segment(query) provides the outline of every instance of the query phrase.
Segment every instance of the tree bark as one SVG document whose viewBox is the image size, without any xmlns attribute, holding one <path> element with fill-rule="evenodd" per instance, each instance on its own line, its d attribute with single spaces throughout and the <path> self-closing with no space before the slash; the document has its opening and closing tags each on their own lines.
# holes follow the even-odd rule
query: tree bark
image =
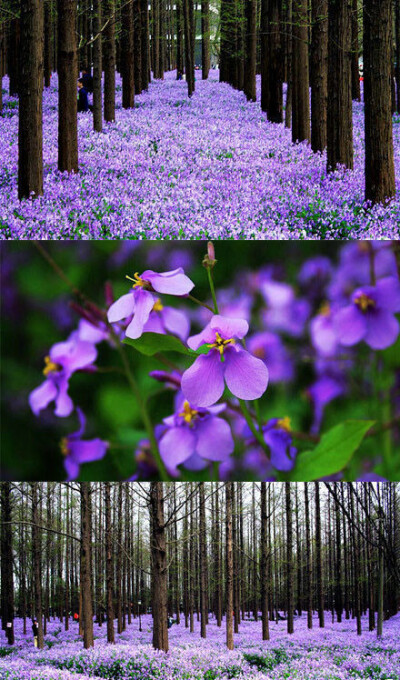
<svg viewBox="0 0 400 680">
<path fill-rule="evenodd" d="M 91 486 L 89 482 L 81 482 L 81 575 L 80 580 L 82 601 L 83 634 L 84 644 L 84 648 L 87 649 L 94 646 L 93 627 L 92 588 L 92 566 L 91 543 L 91 518 L 92 514 L 91 491 Z"/>
<path fill-rule="evenodd" d="M 34 611 L 37 622 L 38 630 L 38 640 L 37 644 L 39 650 L 44 648 L 43 627 L 42 600 L 41 565 L 41 541 L 39 515 L 39 510 L 41 502 L 39 484 L 36 482 L 31 484 L 32 502 L 32 560 L 33 580 L 34 602 Z"/>
<path fill-rule="evenodd" d="M 358 32 L 359 28 L 358 17 L 358 0 L 352 0 L 351 28 L 352 38 L 351 64 L 352 74 L 352 100 L 361 101 L 359 66 L 359 43 Z"/>
<path fill-rule="evenodd" d="M 232 482 L 228 482 L 225 487 L 226 499 L 226 642 L 228 649 L 233 650 L 234 646 L 233 637 L 233 555 L 232 526 Z"/>
<path fill-rule="evenodd" d="M 36 197 L 43 194 L 43 149 L 42 116 L 43 66 L 43 6 L 40 0 L 28 0 L 21 4 L 21 16 L 20 20 L 21 32 L 19 85 L 19 129 L 18 138 L 19 142 L 18 179 L 18 196 L 20 200 L 31 196 Z"/>
<path fill-rule="evenodd" d="M 58 113 L 59 117 L 58 128 L 58 169 L 62 172 L 78 172 L 78 144 L 77 121 L 77 94 L 76 75 L 78 69 L 76 35 L 76 16 L 77 6 L 75 0 L 58 0 L 58 60 L 59 94 Z"/>
<path fill-rule="evenodd" d="M 328 108 L 327 127 L 328 131 L 327 146 L 327 172 L 335 171 L 340 164 L 352 170 L 353 166 L 353 131 L 351 85 L 351 0 L 329 0 L 328 68 L 329 87 L 328 92 Z"/>
<path fill-rule="evenodd" d="M 267 113 L 268 120 L 277 123 L 282 123 L 283 119 L 283 95 L 282 91 L 283 73 L 283 53 L 281 43 L 281 34 L 280 30 L 281 14 L 281 4 L 280 0 L 262 0 L 261 7 L 261 109 Z"/>
<path fill-rule="evenodd" d="M 261 601 L 262 623 L 262 640 L 269 640 L 269 616 L 268 593 L 268 580 L 269 576 L 268 571 L 268 553 L 267 530 L 267 505 L 266 482 L 261 482 Z"/>
<path fill-rule="evenodd" d="M 122 107 L 128 109 L 134 107 L 134 96 L 135 92 L 134 83 L 134 56 L 133 33 L 133 13 L 132 4 L 122 4 L 121 15 L 121 48 L 122 70 Z"/>
<path fill-rule="evenodd" d="M 287 630 L 290 635 L 294 632 L 293 617 L 293 546 L 292 523 L 292 511 L 291 488 L 289 482 L 285 482 L 286 515 L 286 524 L 287 546 L 286 555 L 287 565 Z"/>
<path fill-rule="evenodd" d="M 384 202 L 396 195 L 395 178 L 391 101 L 392 27 L 392 0 L 365 0 L 364 5 L 364 90 L 365 112 L 365 169 L 366 185 L 365 198 L 374 204 Z"/>
<path fill-rule="evenodd" d="M 308 492 L 308 484 L 304 482 L 305 511 L 306 544 L 306 561 L 307 583 L 307 623 L 308 629 L 312 629 L 313 625 L 312 617 L 313 611 L 312 607 L 313 603 L 312 574 L 311 549 L 310 524 L 309 495 Z"/>
<path fill-rule="evenodd" d="M 310 70 L 311 78 L 311 145 L 314 152 L 322 151 L 326 148 L 327 142 L 327 108 L 328 86 L 328 0 L 312 0 L 312 30 L 311 53 L 311 66 Z"/>
<path fill-rule="evenodd" d="M 324 602 L 323 579 L 322 557 L 321 532 L 320 494 L 319 482 L 314 482 L 315 494 L 315 510 L 316 532 L 316 540 L 315 540 L 317 576 L 317 600 L 319 623 L 320 628 L 324 628 Z"/>
<path fill-rule="evenodd" d="M 202 80 L 207 80 L 210 68 L 210 31 L 209 0 L 202 0 L 201 9 L 202 42 Z"/>
<path fill-rule="evenodd" d="M 100 33 L 102 22 L 102 5 L 101 0 L 93 0 L 93 30 L 94 36 L 97 36 L 93 44 L 93 122 L 94 130 L 98 132 L 102 132 L 102 39 Z"/>
<path fill-rule="evenodd" d="M 11 502 L 11 482 L 1 482 L 1 550 L 0 554 L 1 560 L 1 607 L 2 627 L 6 632 L 9 645 L 13 645 L 15 641 L 14 634 L 14 597 L 13 568 L 14 564 L 13 555 L 11 516 L 12 511 Z"/>
<path fill-rule="evenodd" d="M 152 578 L 153 608 L 153 648 L 168 652 L 168 634 L 167 621 L 168 617 L 167 598 L 167 574 L 166 541 L 164 519 L 164 494 L 162 482 L 152 482 L 150 486 L 151 537 L 151 556 Z"/>
<path fill-rule="evenodd" d="M 293 30 L 292 53 L 292 140 L 294 143 L 304 141 L 310 141 L 310 116 L 309 93 L 309 69 L 308 46 L 308 0 L 293 0 Z"/>
<path fill-rule="evenodd" d="M 200 589 L 201 609 L 201 637 L 206 639 L 206 629 L 207 613 L 208 609 L 207 604 L 207 556 L 206 533 L 205 503 L 204 488 L 204 482 L 201 482 L 199 491 L 200 495 L 200 575 L 201 585 Z"/>
<path fill-rule="evenodd" d="M 113 122 L 115 119 L 115 62 L 116 58 L 115 47 L 115 24 L 112 18 L 115 11 L 115 0 L 105 0 L 104 23 L 108 22 L 104 31 L 103 56 L 104 80 L 104 118 L 106 122 Z"/>
<path fill-rule="evenodd" d="M 245 6 L 246 32 L 245 37 L 246 48 L 245 51 L 244 76 L 244 93 L 249 101 L 256 101 L 256 68 L 257 46 L 257 0 L 248 0 Z"/>
</svg>

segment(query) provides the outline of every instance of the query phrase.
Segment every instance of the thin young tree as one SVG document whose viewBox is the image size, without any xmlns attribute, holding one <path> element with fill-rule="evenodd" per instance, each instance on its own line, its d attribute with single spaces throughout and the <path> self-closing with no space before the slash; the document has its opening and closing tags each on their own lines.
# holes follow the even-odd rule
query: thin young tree
<svg viewBox="0 0 400 680">
<path fill-rule="evenodd" d="M 226 525 L 225 529 L 226 549 L 226 603 L 225 607 L 226 615 L 226 642 L 228 649 L 233 650 L 234 646 L 233 635 L 233 551 L 232 528 L 232 495 L 233 489 L 232 482 L 228 482 L 225 487 L 226 507 Z"/>
<path fill-rule="evenodd" d="M 268 581 L 269 577 L 268 570 L 268 552 L 267 529 L 267 523 L 268 519 L 267 512 L 267 497 L 266 482 L 261 482 L 261 601 L 262 623 L 262 640 L 269 640 L 269 614 L 268 591 Z"/>
<path fill-rule="evenodd" d="M 81 590 L 83 627 L 84 649 L 88 649 L 94 646 L 93 627 L 92 565 L 91 539 L 92 521 L 92 511 L 91 486 L 89 482 L 82 482 L 80 487 L 81 491 L 81 553 L 80 557 L 81 569 L 80 584 Z"/>
<path fill-rule="evenodd" d="M 21 1 L 20 12 L 21 42 L 20 46 L 19 99 L 18 156 L 18 196 L 20 200 L 31 196 L 36 197 L 43 194 L 43 148 L 42 115 L 43 67 L 43 4 L 38 0 Z"/>
<path fill-rule="evenodd" d="M 167 562 L 166 539 L 164 512 L 164 491 L 162 482 L 152 482 L 150 486 L 151 541 L 151 560 L 153 611 L 153 648 L 168 652 L 168 635 L 167 620 L 168 616 L 167 595 Z"/>
</svg>

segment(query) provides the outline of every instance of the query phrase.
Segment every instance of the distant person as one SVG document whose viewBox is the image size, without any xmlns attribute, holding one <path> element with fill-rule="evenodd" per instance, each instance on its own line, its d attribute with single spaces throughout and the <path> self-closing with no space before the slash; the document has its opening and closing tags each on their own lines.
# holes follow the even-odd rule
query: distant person
<svg viewBox="0 0 400 680">
<path fill-rule="evenodd" d="M 82 77 L 78 81 L 78 112 L 85 112 L 89 111 L 88 91 L 84 85 Z"/>
<path fill-rule="evenodd" d="M 178 82 L 179 81 L 183 79 L 183 75 L 181 71 L 178 71 L 177 78 Z"/>
<path fill-rule="evenodd" d="M 88 68 L 84 68 L 83 70 L 82 68 L 82 79 L 84 87 L 86 88 L 89 93 L 93 93 L 93 78 L 90 73 L 90 71 Z"/>
<path fill-rule="evenodd" d="M 73 617 L 74 621 L 79 622 L 79 615 L 78 613 L 74 613 Z"/>
<path fill-rule="evenodd" d="M 36 619 L 35 618 L 32 625 L 32 629 L 34 640 L 34 646 L 37 647 L 38 645 L 38 623 Z"/>
</svg>

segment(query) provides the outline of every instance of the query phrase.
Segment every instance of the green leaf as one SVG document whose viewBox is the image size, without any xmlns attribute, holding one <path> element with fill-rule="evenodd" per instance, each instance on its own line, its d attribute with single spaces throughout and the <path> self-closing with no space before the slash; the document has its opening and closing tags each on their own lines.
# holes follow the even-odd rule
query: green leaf
<svg viewBox="0 0 400 680">
<path fill-rule="evenodd" d="M 375 423 L 375 421 L 359 420 L 348 420 L 336 426 L 323 435 L 320 441 L 313 450 L 306 451 L 298 455 L 296 466 L 290 477 L 291 481 L 310 481 L 319 479 L 339 472 L 345 468 L 360 445 L 365 435 Z"/>
<path fill-rule="evenodd" d="M 150 333 L 145 333 L 139 338 L 134 340 L 129 338 L 124 338 L 124 343 L 133 347 L 141 353 L 148 356 L 152 356 L 158 353 L 175 352 L 189 356 L 193 356 L 195 354 L 184 345 L 181 340 L 174 336 L 148 332 Z"/>
</svg>

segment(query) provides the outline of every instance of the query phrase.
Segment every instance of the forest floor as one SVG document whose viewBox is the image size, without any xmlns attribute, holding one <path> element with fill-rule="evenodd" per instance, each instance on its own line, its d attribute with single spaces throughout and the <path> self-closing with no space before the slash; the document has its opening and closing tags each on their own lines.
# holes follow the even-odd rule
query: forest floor
<svg viewBox="0 0 400 680">
<path fill-rule="evenodd" d="M 365 239 L 398 238 L 400 231 L 400 117 L 394 117 L 394 132 L 398 198 L 387 207 L 379 206 L 370 211 L 364 204 L 363 104 L 354 103 L 355 171 L 339 171 L 327 177 L 325 155 L 313 154 L 308 144 L 291 144 L 291 132 L 282 125 L 269 124 L 258 103 L 248 103 L 243 94 L 218 81 L 218 72 L 212 70 L 209 81 L 203 82 L 198 71 L 195 96 L 188 100 L 186 81 L 176 81 L 174 72 L 166 74 L 165 80 L 152 82 L 147 93 L 137 96 L 134 110 L 122 110 L 121 105 L 121 81 L 117 78 L 117 99 L 116 122 L 105 125 L 103 134 L 92 132 L 92 114 L 79 114 L 79 139 L 80 171 L 75 177 L 57 172 L 57 77 L 53 76 L 51 88 L 44 93 L 44 198 L 19 202 L 17 196 L 18 102 L 5 93 L 9 82 L 4 78 L 4 112 L 0 120 L 0 239 L 170 239 L 232 238 L 237 239 Z"/>
<path fill-rule="evenodd" d="M 385 622 L 383 637 L 377 641 L 376 632 L 368 632 L 368 618 L 363 617 L 363 636 L 357 636 L 355 619 L 332 624 L 331 615 L 327 611 L 325 630 L 318 629 L 318 618 L 314 617 L 314 628 L 309 632 L 305 615 L 295 619 L 295 634 L 287 636 L 285 621 L 270 624 L 271 639 L 268 643 L 261 640 L 261 622 L 245 621 L 240 626 L 240 633 L 235 636 L 235 650 L 230 652 L 225 647 L 225 627 L 218 629 L 213 618 L 207 627 L 207 639 L 200 639 L 199 623 L 195 621 L 195 632 L 191 634 L 181 625 L 173 625 L 169 632 L 170 652 L 166 655 L 151 648 L 152 621 L 150 616 L 142 616 L 142 633 L 137 619 L 120 635 L 116 635 L 116 645 L 106 645 L 106 626 L 95 625 L 95 648 L 84 652 L 76 623 L 71 623 L 69 632 L 64 632 L 60 621 L 52 620 L 48 627 L 44 650 L 35 650 L 28 620 L 28 636 L 22 636 L 22 619 L 15 620 L 16 644 L 13 649 L 6 646 L 4 632 L 0 633 L 0 680 L 84 680 L 88 678 L 130 680 L 150 680 L 155 677 L 164 680 L 227 680 L 231 678 L 258 680 L 281 680 L 285 678 L 305 680 L 347 680 L 354 678 L 373 680 L 400 680 L 400 614 Z"/>
</svg>

